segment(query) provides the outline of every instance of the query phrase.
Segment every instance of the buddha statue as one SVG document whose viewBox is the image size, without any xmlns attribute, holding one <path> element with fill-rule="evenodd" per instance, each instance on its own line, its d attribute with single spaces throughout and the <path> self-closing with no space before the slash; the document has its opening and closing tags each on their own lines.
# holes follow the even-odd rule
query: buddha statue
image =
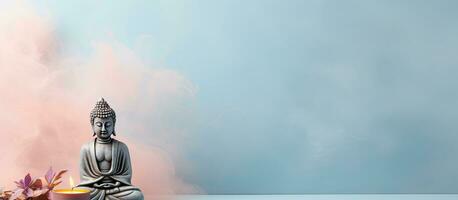
<svg viewBox="0 0 458 200">
<path fill-rule="evenodd" d="M 131 184 L 132 171 L 130 157 L 128 147 L 122 142 L 111 137 L 116 135 L 115 130 L 116 116 L 114 111 L 103 98 L 96 103 L 95 107 L 90 114 L 90 120 L 95 138 L 82 146 L 80 154 L 80 178 L 81 182 L 77 187 L 91 190 L 91 200 L 144 200 L 143 195 L 139 188 L 135 187 Z"/>
</svg>

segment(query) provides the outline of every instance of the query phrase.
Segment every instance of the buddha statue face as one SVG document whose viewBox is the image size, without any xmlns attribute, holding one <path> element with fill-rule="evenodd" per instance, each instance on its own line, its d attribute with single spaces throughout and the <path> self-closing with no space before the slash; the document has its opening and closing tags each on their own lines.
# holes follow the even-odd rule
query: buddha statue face
<svg viewBox="0 0 458 200">
<path fill-rule="evenodd" d="M 103 118 L 97 117 L 96 117 L 92 126 L 93 131 L 97 138 L 102 139 L 109 139 L 114 132 L 114 121 L 112 117 Z"/>
<path fill-rule="evenodd" d="M 109 139 L 112 135 L 116 136 L 114 129 L 115 130 L 116 115 L 114 111 L 102 97 L 96 104 L 96 105 L 92 111 L 91 110 L 90 117 L 91 123 L 94 135 L 95 136 L 100 139 Z"/>
</svg>

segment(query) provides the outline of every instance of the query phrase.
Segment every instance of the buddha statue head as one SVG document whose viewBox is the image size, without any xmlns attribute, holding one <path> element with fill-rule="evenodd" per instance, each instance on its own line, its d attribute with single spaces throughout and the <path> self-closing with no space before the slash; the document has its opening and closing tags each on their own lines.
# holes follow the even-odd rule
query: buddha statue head
<svg viewBox="0 0 458 200">
<path fill-rule="evenodd" d="M 90 116 L 90 121 L 92 126 L 93 132 L 93 136 L 97 136 L 98 139 L 103 140 L 109 140 L 113 134 L 116 137 L 115 130 L 116 115 L 114 111 L 102 97 L 96 104 L 93 110 L 91 111 Z"/>
</svg>

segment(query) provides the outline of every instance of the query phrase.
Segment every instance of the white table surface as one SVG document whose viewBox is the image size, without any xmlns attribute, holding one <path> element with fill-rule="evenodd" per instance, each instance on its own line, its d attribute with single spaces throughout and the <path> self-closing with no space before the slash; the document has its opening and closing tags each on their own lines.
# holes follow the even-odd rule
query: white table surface
<svg viewBox="0 0 458 200">
<path fill-rule="evenodd" d="M 181 195 L 158 198 L 155 198 L 146 196 L 144 200 L 156 200 L 154 199 L 163 200 L 458 200 L 458 194 L 404 194 L 395 194 L 373 195 L 326 195 L 321 195 Z"/>
</svg>

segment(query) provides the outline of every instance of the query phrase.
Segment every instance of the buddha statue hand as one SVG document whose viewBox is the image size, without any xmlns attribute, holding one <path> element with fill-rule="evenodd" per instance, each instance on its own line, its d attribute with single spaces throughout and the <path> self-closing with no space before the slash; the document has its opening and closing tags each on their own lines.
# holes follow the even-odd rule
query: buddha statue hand
<svg viewBox="0 0 458 200">
<path fill-rule="evenodd" d="M 117 183 L 105 183 L 97 184 L 99 183 L 94 183 L 94 187 L 97 188 L 106 188 L 104 189 L 118 187 L 122 184 L 119 182 L 115 182 Z"/>
</svg>

